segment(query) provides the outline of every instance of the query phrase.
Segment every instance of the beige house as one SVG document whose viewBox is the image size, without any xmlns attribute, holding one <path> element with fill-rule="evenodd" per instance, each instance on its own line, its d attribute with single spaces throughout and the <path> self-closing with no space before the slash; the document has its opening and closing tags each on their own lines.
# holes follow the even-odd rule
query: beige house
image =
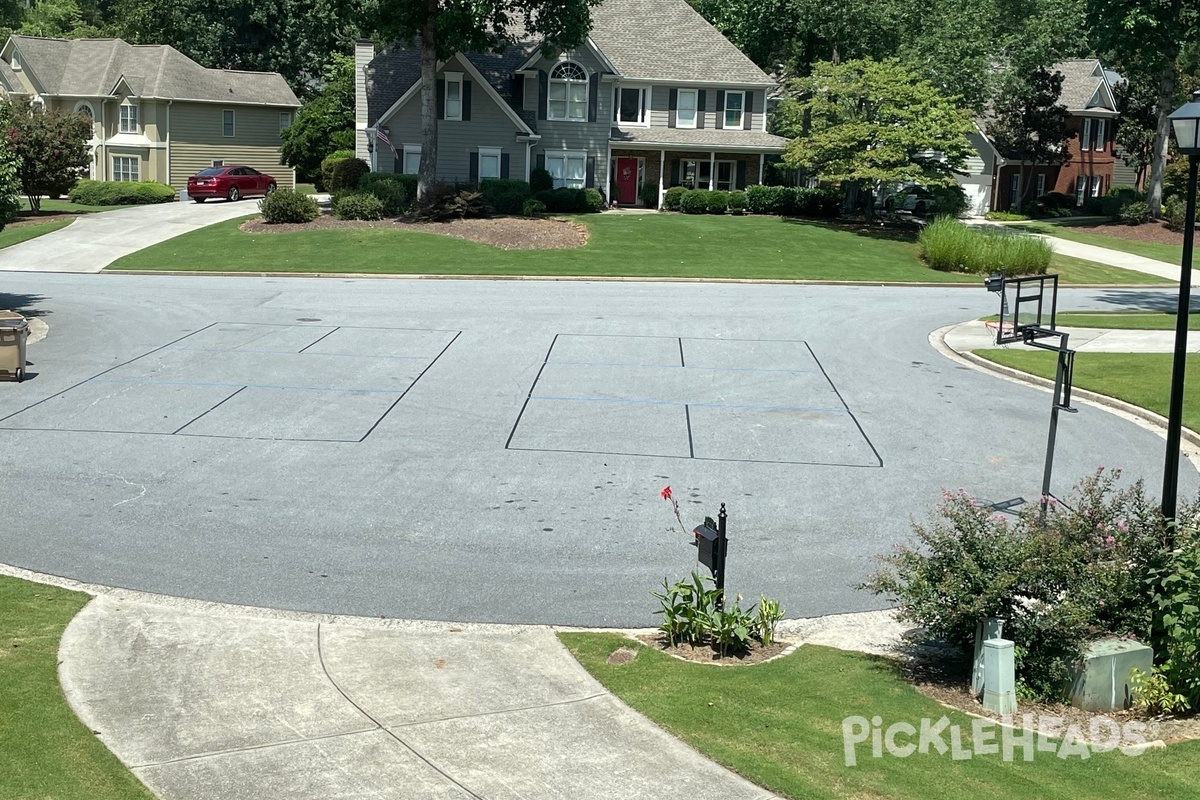
<svg viewBox="0 0 1200 800">
<path fill-rule="evenodd" d="M 280 132 L 290 124 L 300 103 L 280 74 L 204 68 L 168 45 L 131 45 L 119 39 L 64 40 L 12 35 L 0 51 L 0 93 L 23 96 L 45 109 L 80 112 L 93 119 L 92 158 L 88 177 L 98 180 L 154 180 L 183 190 L 189 176 L 202 169 L 223 164 L 246 164 L 275 177 L 280 187 L 294 187 L 295 170 L 280 163 Z"/>
</svg>

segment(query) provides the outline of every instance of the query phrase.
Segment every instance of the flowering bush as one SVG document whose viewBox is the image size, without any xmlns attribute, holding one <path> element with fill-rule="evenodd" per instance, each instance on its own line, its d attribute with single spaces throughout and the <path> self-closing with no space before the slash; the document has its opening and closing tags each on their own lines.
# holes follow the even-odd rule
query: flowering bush
<svg viewBox="0 0 1200 800">
<path fill-rule="evenodd" d="M 32 210 L 40 211 L 41 196 L 46 195 L 56 198 L 68 193 L 92 160 L 88 141 L 93 132 L 93 124 L 86 116 L 73 112 L 35 110 L 27 98 L 14 97 L 11 101 L 0 103 L 0 131 L 18 158 L 18 178 Z"/>
<path fill-rule="evenodd" d="M 914 526 L 918 545 L 902 547 L 882 558 L 883 568 L 870 577 L 863 588 L 897 601 L 901 617 L 923 626 L 932 634 L 966 650 L 972 646 L 976 622 L 988 616 L 1006 619 L 1005 636 L 1016 643 L 1018 684 L 1026 696 L 1057 698 L 1062 694 L 1066 680 L 1088 639 L 1104 635 L 1130 635 L 1153 644 L 1157 654 L 1166 652 L 1165 644 L 1154 633 L 1158 604 L 1154 601 L 1160 568 L 1167 563 L 1180 535 L 1165 523 L 1157 506 L 1147 499 L 1141 481 L 1118 491 L 1119 470 L 1100 470 L 1080 483 L 1066 503 L 1049 498 L 1052 509 L 1043 522 L 1035 507 L 1012 520 L 976 503 L 964 493 L 946 493 L 933 523 Z M 1194 531 L 1200 515 L 1200 507 L 1193 505 L 1180 511 L 1181 531 Z"/>
</svg>

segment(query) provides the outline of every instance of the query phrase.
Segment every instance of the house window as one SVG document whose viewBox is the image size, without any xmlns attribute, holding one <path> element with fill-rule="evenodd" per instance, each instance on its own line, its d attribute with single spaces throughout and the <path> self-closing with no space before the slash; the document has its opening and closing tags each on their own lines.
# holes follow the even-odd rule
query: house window
<svg viewBox="0 0 1200 800">
<path fill-rule="evenodd" d="M 485 148 L 481 147 L 478 151 L 478 176 L 480 180 L 491 178 L 501 178 L 501 148 Z"/>
<path fill-rule="evenodd" d="M 292 122 L 292 113 L 289 111 L 279 112 L 279 130 L 282 131 L 289 127 Z"/>
<path fill-rule="evenodd" d="M 1094 149 L 1098 151 L 1103 151 L 1106 147 L 1106 121 L 1103 119 L 1097 119 L 1095 122 L 1095 138 Z"/>
<path fill-rule="evenodd" d="M 405 174 L 418 174 L 421 160 L 421 147 L 418 145 L 404 145 L 403 150 L 403 155 L 402 172 Z"/>
<path fill-rule="evenodd" d="M 21 60 L 20 62 L 19 54 L 15 50 L 12 54 L 10 64 L 11 68 L 15 71 L 21 71 L 22 69 Z"/>
<path fill-rule="evenodd" d="M 711 165 L 707 160 L 685 160 L 681 162 L 680 179 L 681 185 L 693 189 L 705 189 L 709 188 Z"/>
<path fill-rule="evenodd" d="M 1087 178 L 1084 176 L 1078 176 L 1076 183 L 1076 205 L 1081 206 L 1085 199 L 1085 195 L 1088 184 Z"/>
<path fill-rule="evenodd" d="M 1091 177 L 1091 197 L 1097 198 L 1102 196 L 1102 175 L 1096 175 Z"/>
<path fill-rule="evenodd" d="M 224 166 L 223 160 L 213 160 L 210 165 L 214 168 L 218 168 Z"/>
<path fill-rule="evenodd" d="M 743 126 L 744 92 L 725 92 L 724 128 L 740 128 Z"/>
<path fill-rule="evenodd" d="M 119 133 L 139 133 L 138 108 L 136 104 L 128 103 L 120 105 L 119 112 Z"/>
<path fill-rule="evenodd" d="M 735 187 L 736 171 L 735 162 L 729 161 L 717 161 L 716 166 L 717 170 L 715 184 L 716 190 L 732 191 Z"/>
<path fill-rule="evenodd" d="M 579 189 L 584 188 L 586 181 L 586 152 L 568 152 L 546 153 L 546 169 L 552 175 L 554 188 L 566 187 Z"/>
<path fill-rule="evenodd" d="M 1086 151 L 1091 149 L 1092 121 L 1090 118 L 1084 118 L 1083 123 L 1082 134 L 1080 142 L 1080 147 L 1081 151 Z"/>
<path fill-rule="evenodd" d="M 136 157 L 130 157 L 114 156 L 112 175 L 114 181 L 131 181 L 135 182 L 139 180 L 139 159 Z"/>
<path fill-rule="evenodd" d="M 638 125 L 647 124 L 646 113 L 646 105 L 647 89 L 639 87 L 622 87 L 618 89 L 617 108 L 617 122 Z"/>
<path fill-rule="evenodd" d="M 1019 174 L 1014 173 L 1010 176 L 1009 199 L 1009 203 L 1010 207 L 1014 207 L 1017 205 L 1020 198 L 1020 184 L 1021 182 Z"/>
<path fill-rule="evenodd" d="M 444 120 L 462 120 L 463 73 L 452 73 L 448 72 L 444 74 L 445 81 Z"/>
<path fill-rule="evenodd" d="M 553 69 L 550 76 L 548 95 L 548 119 L 553 120 L 564 120 L 584 123 L 587 119 L 588 97 L 588 78 L 585 70 L 573 62 L 562 62 Z"/>
<path fill-rule="evenodd" d="M 1040 197 L 1045 194 L 1046 175 L 1040 172 L 1037 176 L 1036 189 L 1036 196 Z"/>
<path fill-rule="evenodd" d="M 698 90 L 690 89 L 682 89 L 678 91 L 677 98 L 676 126 L 680 128 L 696 128 L 698 116 Z"/>
<path fill-rule="evenodd" d="M 235 112 L 232 110 L 223 110 L 222 115 L 222 129 L 224 137 L 233 137 L 235 134 Z"/>
</svg>

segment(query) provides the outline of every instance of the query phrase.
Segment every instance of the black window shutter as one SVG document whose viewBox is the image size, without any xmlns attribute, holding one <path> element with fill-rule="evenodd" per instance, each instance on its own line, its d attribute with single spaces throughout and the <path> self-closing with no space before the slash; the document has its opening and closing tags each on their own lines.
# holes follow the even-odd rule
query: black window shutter
<svg viewBox="0 0 1200 800">
<path fill-rule="evenodd" d="M 517 111 L 524 110 L 524 98 L 525 76 L 518 74 L 513 77 L 512 82 L 512 104 Z"/>
<path fill-rule="evenodd" d="M 535 164 L 537 169 L 545 169 L 545 162 L 546 158 L 544 153 L 540 153 L 536 155 Z"/>
<path fill-rule="evenodd" d="M 737 171 L 734 189 L 745 189 L 747 185 L 747 163 L 744 159 L 736 161 L 736 169 Z"/>
<path fill-rule="evenodd" d="M 478 152 L 469 152 L 469 182 L 473 184 L 477 184 L 479 180 L 479 156 Z"/>
<path fill-rule="evenodd" d="M 718 129 L 724 129 L 725 105 L 725 92 L 719 89 L 716 94 L 716 120 L 715 127 Z"/>
<path fill-rule="evenodd" d="M 543 120 L 547 119 L 548 100 L 548 73 L 543 70 L 538 70 L 539 90 L 538 120 Z"/>
<path fill-rule="evenodd" d="M 752 130 L 752 118 L 754 93 L 748 90 L 744 95 L 743 130 Z"/>
<path fill-rule="evenodd" d="M 436 82 L 436 95 L 437 109 L 436 118 L 440 120 L 445 118 L 445 79 L 438 79 Z"/>
<path fill-rule="evenodd" d="M 500 176 L 503 179 L 509 179 L 510 175 L 510 155 L 507 153 L 501 153 Z"/>
<path fill-rule="evenodd" d="M 597 72 L 592 74 L 589 80 L 588 121 L 593 122 L 597 121 L 598 104 L 599 96 L 599 84 L 600 74 Z"/>
<path fill-rule="evenodd" d="M 677 112 L 678 90 L 672 87 L 669 92 L 668 127 L 676 127 L 677 121 Z"/>
<path fill-rule="evenodd" d="M 462 93 L 461 116 L 463 121 L 469 121 L 471 117 L 472 82 L 464 79 L 462 83 Z"/>
<path fill-rule="evenodd" d="M 680 183 L 680 166 L 681 162 L 678 160 L 673 160 L 670 167 L 671 173 L 670 186 L 678 186 Z"/>
<path fill-rule="evenodd" d="M 699 130 L 704 128 L 704 113 L 706 109 L 706 90 L 702 89 L 698 91 L 697 108 L 697 119 L 696 126 Z"/>
<path fill-rule="evenodd" d="M 588 157 L 586 161 L 586 167 L 585 188 L 595 188 L 595 177 L 596 161 L 595 157 Z"/>
</svg>

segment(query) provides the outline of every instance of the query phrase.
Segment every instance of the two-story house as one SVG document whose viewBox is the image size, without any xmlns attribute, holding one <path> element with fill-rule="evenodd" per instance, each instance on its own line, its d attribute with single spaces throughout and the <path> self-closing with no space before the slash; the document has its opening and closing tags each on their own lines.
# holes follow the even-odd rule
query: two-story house
<svg viewBox="0 0 1200 800">
<path fill-rule="evenodd" d="M 223 164 L 245 164 L 274 176 L 281 187 L 294 187 L 294 171 L 280 162 L 280 132 L 292 122 L 300 102 L 280 74 L 204 68 L 170 46 L 131 45 L 119 39 L 88 39 L 68 40 L 12 35 L 0 51 L 0 91 L 5 97 L 26 96 L 36 108 L 78 112 L 93 120 L 92 160 L 87 177 L 99 180 L 154 180 L 184 190 L 188 177 L 202 169 Z"/>
<path fill-rule="evenodd" d="M 490 177 L 528 179 L 532 168 L 548 169 L 556 186 L 597 188 L 614 203 L 639 205 L 642 185 L 656 187 L 659 197 L 671 186 L 738 190 L 763 180 L 766 155 L 781 153 L 786 140 L 766 132 L 766 98 L 775 83 L 683 0 L 606 0 L 592 11 L 593 29 L 581 47 L 552 57 L 542 56 L 539 40 L 521 41 L 498 54 L 460 53 L 440 65 L 437 72 L 438 176 L 441 180 L 471 182 Z M 378 171 L 416 173 L 421 159 L 419 51 L 403 44 L 376 55 L 370 41 L 356 46 L 358 155 Z"/>
<path fill-rule="evenodd" d="M 1063 164 L 1032 164 L 1021 161 L 1019 154 L 1001 153 L 986 133 L 987 119 L 981 119 L 975 132 L 969 136 L 977 154 L 968 160 L 967 174 L 957 178 L 967 194 L 972 213 L 981 215 L 990 210 L 1004 211 L 1013 210 L 1021 203 L 1051 192 L 1074 194 L 1078 206 L 1091 198 L 1104 196 L 1114 183 L 1114 135 L 1118 114 L 1110 80 L 1114 73 L 1106 71 L 1097 59 L 1080 59 L 1061 62 L 1052 68 L 1063 76 L 1060 101 L 1070 114 L 1069 126 L 1074 135 L 1062 144 L 1070 158 Z"/>
</svg>

